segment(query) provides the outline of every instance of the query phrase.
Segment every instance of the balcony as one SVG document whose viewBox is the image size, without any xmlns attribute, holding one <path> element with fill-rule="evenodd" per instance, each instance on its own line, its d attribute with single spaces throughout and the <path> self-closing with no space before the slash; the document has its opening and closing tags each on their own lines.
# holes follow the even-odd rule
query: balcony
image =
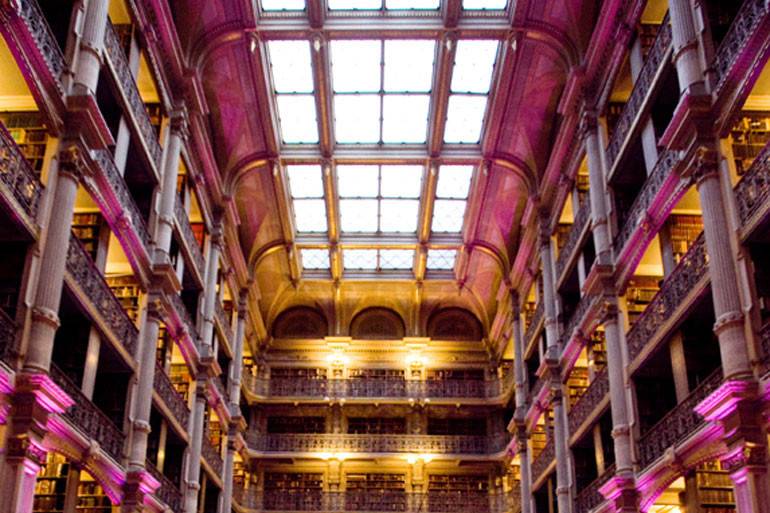
<svg viewBox="0 0 770 513">
<path fill-rule="evenodd" d="M 234 339 L 232 329 L 232 325 L 226 312 L 225 311 L 221 301 L 217 300 L 215 303 L 215 314 L 216 320 L 224 336 L 227 340 L 232 348 L 234 344 Z"/>
<path fill-rule="evenodd" d="M 210 441 L 210 433 L 207 425 L 204 429 L 203 438 L 201 445 L 201 455 L 203 459 L 216 476 L 222 476 L 223 468 L 223 462 L 219 450 Z"/>
<path fill-rule="evenodd" d="M 122 462 L 123 443 L 126 438 L 121 430 L 89 399 L 83 394 L 78 386 L 70 380 L 62 370 L 52 364 L 50 371 L 51 378 L 73 399 L 74 403 L 63 415 L 75 429 L 81 431 L 87 439 L 91 439 L 98 442 L 99 446 L 118 463 Z"/>
<path fill-rule="evenodd" d="M 763 374 L 770 374 L 770 321 L 763 326 L 758 335 L 759 343 L 760 361 Z"/>
<path fill-rule="evenodd" d="M 569 433 L 573 436 L 577 433 L 580 428 L 595 411 L 609 392 L 609 380 L 606 366 L 593 380 L 575 405 L 569 410 L 568 419 Z"/>
<path fill-rule="evenodd" d="M 179 200 L 175 204 L 175 216 L 177 224 L 185 249 L 193 264 L 194 270 L 202 283 L 202 277 L 205 271 L 205 261 L 200 247 L 190 224 L 188 215 L 185 211 L 183 206 Z"/>
<path fill-rule="evenodd" d="M 105 30 L 105 44 L 106 56 L 122 95 L 131 119 L 140 137 L 142 144 L 157 175 L 162 168 L 162 150 L 157 138 L 155 131 L 140 95 L 139 90 L 125 55 L 118 36 L 109 20 Z"/>
<path fill-rule="evenodd" d="M 542 302 L 538 302 L 538 303 L 526 328 L 524 335 L 524 343 L 525 347 L 528 347 L 532 340 L 542 321 L 544 314 L 543 306 Z"/>
<path fill-rule="evenodd" d="M 615 465 L 613 464 L 600 476 L 584 488 L 577 496 L 575 502 L 575 513 L 588 513 L 604 501 L 604 498 L 598 490 L 615 474 Z"/>
<path fill-rule="evenodd" d="M 183 497 L 179 487 L 157 469 L 151 462 L 147 461 L 145 466 L 148 471 L 154 478 L 160 482 L 160 486 L 156 491 L 156 496 L 167 505 L 170 510 L 175 512 L 182 511 L 183 505 Z"/>
<path fill-rule="evenodd" d="M 346 434 L 263 434 L 248 431 L 246 437 L 250 450 L 266 453 L 404 453 L 492 455 L 506 449 L 509 437 L 506 433 L 493 436 L 443 435 L 368 435 Z"/>
<path fill-rule="evenodd" d="M 695 407 L 719 387 L 722 381 L 722 371 L 721 366 L 691 392 L 685 400 L 680 403 L 649 430 L 641 436 L 637 445 L 639 452 L 639 464 L 641 469 L 645 469 L 664 454 L 670 448 L 674 448 L 693 434 L 701 427 L 705 425 L 704 419 L 694 411 Z"/>
<path fill-rule="evenodd" d="M 591 295 L 584 295 L 581 298 L 564 327 L 559 345 L 562 349 L 566 348 L 576 331 L 581 329 L 587 318 L 588 314 L 594 307 L 597 303 L 597 296 Z"/>
<path fill-rule="evenodd" d="M 735 187 L 735 196 L 739 213 L 745 236 L 764 217 L 768 209 L 770 194 L 770 146 L 765 146 Z"/>
<path fill-rule="evenodd" d="M 616 125 L 607 149 L 607 153 L 610 170 L 614 169 L 622 150 L 638 122 L 656 79 L 663 65 L 668 59 L 672 45 L 672 36 L 668 13 L 663 21 L 653 44 L 648 53 L 647 57 L 637 78 L 630 96 L 618 118 Z"/>
<path fill-rule="evenodd" d="M 0 360 L 12 367 L 14 362 L 13 361 L 11 352 L 16 336 L 17 327 L 12 319 L 0 308 Z"/>
<path fill-rule="evenodd" d="M 35 222 L 42 190 L 42 186 L 36 176 L 34 171 L 5 127 L 0 123 L 0 187 L 7 203 L 13 206 L 10 210 L 22 219 L 32 234 L 36 231 Z"/>
<path fill-rule="evenodd" d="M 768 13 L 768 8 L 764 0 L 745 0 L 729 31 L 717 50 L 711 67 L 714 73 L 714 81 L 713 92 L 716 97 L 721 97 L 723 88 L 729 83 L 728 79 L 746 65 L 746 60 L 740 58 L 742 54 L 750 48 L 749 42 L 755 34 Z"/>
<path fill-rule="evenodd" d="M 689 296 L 700 289 L 700 285 L 708 279 L 708 264 L 703 235 L 701 235 L 692 245 L 672 273 L 664 282 L 661 288 L 627 334 L 627 340 L 630 362 L 634 362 L 642 353 L 652 349 L 657 341 L 665 334 L 665 329 L 675 324 L 678 318 L 679 311 Z"/>
<path fill-rule="evenodd" d="M 131 320 L 86 251 L 74 234 L 70 239 L 66 263 L 67 278 L 71 286 L 78 290 L 78 298 L 85 303 L 87 309 L 99 326 L 101 331 L 110 337 L 127 360 L 131 361 L 135 355 L 138 333 L 136 326 Z"/>
<path fill-rule="evenodd" d="M 550 439 L 537 457 L 532 461 L 532 482 L 534 483 L 540 479 L 540 478 L 554 460 L 555 456 L 555 445 L 553 439 Z"/>
<path fill-rule="evenodd" d="M 582 238 L 586 230 L 590 216 L 590 203 L 587 196 L 579 206 L 563 247 L 559 250 L 558 258 L 556 262 L 555 271 L 557 282 L 559 282 Z"/>
<path fill-rule="evenodd" d="M 154 382 L 154 387 L 155 391 L 178 423 L 184 432 L 187 428 L 190 414 L 190 411 L 184 398 L 177 392 L 170 379 L 164 370 L 156 364 Z"/>
</svg>

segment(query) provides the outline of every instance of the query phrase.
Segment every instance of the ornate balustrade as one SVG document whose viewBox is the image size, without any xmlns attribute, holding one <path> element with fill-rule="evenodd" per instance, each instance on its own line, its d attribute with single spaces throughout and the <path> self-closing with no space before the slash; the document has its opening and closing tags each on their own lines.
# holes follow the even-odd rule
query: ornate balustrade
<svg viewBox="0 0 770 513">
<path fill-rule="evenodd" d="M 169 296 L 173 307 L 186 327 L 189 334 L 195 344 L 198 344 L 198 332 L 195 323 L 180 296 L 175 294 Z"/>
<path fill-rule="evenodd" d="M 674 166 L 680 160 L 677 152 L 666 150 L 660 154 L 652 172 L 648 177 L 630 208 L 623 224 L 613 243 L 617 255 L 620 253 L 636 231 L 641 229 L 644 220 L 651 205 L 662 189 Z"/>
<path fill-rule="evenodd" d="M 609 380 L 606 366 L 593 380 L 578 401 L 570 410 L 568 416 L 569 433 L 575 434 L 586 420 L 597 407 L 602 400 L 609 392 Z"/>
<path fill-rule="evenodd" d="M 154 382 L 154 388 L 179 424 L 185 429 L 187 428 L 190 412 L 186 402 L 182 396 L 177 392 L 166 373 L 163 369 L 156 364 Z"/>
<path fill-rule="evenodd" d="M 52 363 L 50 371 L 51 378 L 73 399 L 74 403 L 64 414 L 64 418 L 68 419 L 74 428 L 79 430 L 88 438 L 98 442 L 99 446 L 117 462 L 121 462 L 122 458 L 123 444 L 125 437 L 122 432 L 105 413 L 100 410 L 90 399 L 85 396 L 77 385 L 60 369 Z"/>
<path fill-rule="evenodd" d="M 157 170 L 161 169 L 162 150 L 146 109 L 141 97 L 134 77 L 132 73 L 117 34 L 112 24 L 108 21 L 106 26 L 104 43 L 107 57 L 112 66 L 116 79 L 137 126 L 138 131 L 150 157 Z"/>
<path fill-rule="evenodd" d="M 641 436 L 638 444 L 640 468 L 644 469 L 664 454 L 667 449 L 674 447 L 690 436 L 705 423 L 704 419 L 694 411 L 695 407 L 719 387 L 722 381 L 722 371 L 721 366 L 707 378 L 696 388 L 679 404 L 650 429 Z"/>
<path fill-rule="evenodd" d="M 760 360 L 763 372 L 766 373 L 770 372 L 770 322 L 767 322 L 761 329 L 758 335 L 759 342 Z"/>
<path fill-rule="evenodd" d="M 227 339 L 230 344 L 234 344 L 234 341 L 231 323 L 220 301 L 215 301 L 216 317 L 223 331 L 224 335 Z"/>
<path fill-rule="evenodd" d="M 13 320 L 0 308 L 0 360 L 6 362 L 9 366 L 13 366 L 12 355 L 13 344 L 15 340 L 17 327 Z"/>
<path fill-rule="evenodd" d="M 627 339 L 630 361 L 636 358 L 651 341 L 655 340 L 655 335 L 662 327 L 672 320 L 672 316 L 700 280 L 707 275 L 708 267 L 703 235 L 701 234 L 688 251 L 668 278 L 664 281 L 663 285 L 627 334 Z"/>
<path fill-rule="evenodd" d="M 560 347 L 563 349 L 571 339 L 575 330 L 582 324 L 587 314 L 595 304 L 597 297 L 593 295 L 583 295 L 580 299 L 575 309 L 564 327 L 560 342 Z"/>
<path fill-rule="evenodd" d="M 19 17 L 27 27 L 29 33 L 35 44 L 60 93 L 64 92 L 62 77 L 66 69 L 66 65 L 63 53 L 55 37 L 36 0 L 19 0 L 13 4 Z"/>
<path fill-rule="evenodd" d="M 530 390 L 529 403 L 532 403 L 540 394 L 544 387 L 546 387 L 546 383 L 550 382 L 550 378 L 540 376 Z"/>
<path fill-rule="evenodd" d="M 418 453 L 441 454 L 492 454 L 504 450 L 510 437 L 505 433 L 496 436 L 438 435 L 374 435 L 352 434 L 261 434 L 254 432 L 248 432 L 246 438 L 252 450 L 263 452 L 336 452 L 359 453 Z"/>
<path fill-rule="evenodd" d="M 171 511 L 176 512 L 182 511 L 183 501 L 182 494 L 178 486 L 174 484 L 171 480 L 158 470 L 150 461 L 146 461 L 145 466 L 147 470 L 154 478 L 160 482 L 160 486 L 156 492 L 156 496 L 168 506 Z"/>
<path fill-rule="evenodd" d="M 532 479 L 534 483 L 543 474 L 555 457 L 555 445 L 552 439 L 547 442 L 546 445 L 537 457 L 532 463 Z"/>
<path fill-rule="evenodd" d="M 561 277 L 572 255 L 577 247 L 578 243 L 590 217 L 590 203 L 587 196 L 580 205 L 575 213 L 574 220 L 564 245 L 559 252 L 555 268 L 557 280 Z"/>
<path fill-rule="evenodd" d="M 264 511 L 309 511 L 342 512 L 349 511 L 400 512 L 417 513 L 421 512 L 440 513 L 503 513 L 511 511 L 508 500 L 497 500 L 495 495 L 481 492 L 471 493 L 445 492 L 411 493 L 403 491 L 386 490 L 365 492 L 356 490 L 337 492 L 324 492 L 320 490 L 276 490 L 272 489 L 259 493 L 250 488 L 233 491 L 237 502 L 248 509 L 256 509 Z M 251 504 L 247 507 L 238 499 L 242 497 Z"/>
<path fill-rule="evenodd" d="M 209 466 L 215 474 L 221 476 L 223 471 L 223 461 L 219 450 L 211 443 L 208 426 L 205 426 L 201 446 L 201 455 L 203 459 Z"/>
<path fill-rule="evenodd" d="M 615 465 L 613 464 L 600 476 L 584 488 L 577 496 L 575 502 L 575 513 L 588 513 L 604 501 L 604 498 L 598 490 L 615 474 Z"/>
<path fill-rule="evenodd" d="M 607 149 L 608 160 L 612 169 L 626 140 L 629 136 L 644 104 L 649 94 L 655 78 L 672 45 L 672 36 L 668 13 L 664 18 L 658 33 L 639 74 L 634 84 L 632 92 L 619 117 Z"/>
<path fill-rule="evenodd" d="M 0 122 L 0 181 L 8 190 L 15 201 L 19 205 L 29 224 L 34 225 L 42 190 L 42 186 L 30 165 L 4 125 Z"/>
<path fill-rule="evenodd" d="M 180 201 L 175 202 L 175 215 L 181 235 L 193 261 L 194 266 L 197 268 L 198 273 L 202 275 L 205 271 L 205 260 L 191 226 L 188 215 Z"/>
<path fill-rule="evenodd" d="M 711 67 L 715 76 L 714 94 L 719 95 L 726 84 L 733 68 L 742 65 L 739 56 L 747 47 L 749 41 L 764 18 L 768 13 L 768 8 L 764 0 L 746 0 L 741 7 L 731 27 L 717 50 Z"/>
<path fill-rule="evenodd" d="M 380 398 L 431 399 L 479 398 L 494 399 L 502 397 L 512 381 L 512 371 L 501 379 L 483 380 L 457 380 L 451 379 L 430 381 L 389 378 L 351 379 L 315 379 L 281 378 L 259 379 L 245 370 L 242 380 L 246 387 L 256 395 L 268 397 L 297 397 L 320 398 Z"/>
<path fill-rule="evenodd" d="M 247 488 L 235 486 L 233 489 L 233 500 L 244 509 L 251 510 L 261 510 L 261 495 L 256 487 L 251 487 Z"/>
<path fill-rule="evenodd" d="M 767 145 L 755 159 L 749 169 L 735 187 L 735 196 L 739 215 L 743 226 L 748 225 L 753 218 L 768 208 L 770 194 L 770 145 Z"/>
<path fill-rule="evenodd" d="M 106 150 L 97 150 L 93 152 L 94 159 L 98 164 L 103 172 L 105 178 L 109 183 L 113 190 L 123 210 L 123 215 L 129 220 L 131 225 L 136 232 L 138 237 L 147 251 L 152 241 L 144 219 L 129 190 L 123 177 L 120 173 L 115 165 L 111 154 Z"/>
<path fill-rule="evenodd" d="M 537 305 L 529 325 L 526 330 L 524 337 L 524 344 L 528 345 L 534 336 L 537 329 L 543 317 L 544 313 L 543 304 L 541 300 Z"/>
<path fill-rule="evenodd" d="M 138 334 L 136 326 L 131 320 L 97 268 L 77 238 L 73 234 L 70 238 L 66 264 L 66 269 L 70 277 L 81 291 L 84 299 L 90 302 L 93 308 L 101 318 L 103 329 L 110 332 L 114 337 L 126 350 L 130 355 L 134 356 Z"/>
</svg>

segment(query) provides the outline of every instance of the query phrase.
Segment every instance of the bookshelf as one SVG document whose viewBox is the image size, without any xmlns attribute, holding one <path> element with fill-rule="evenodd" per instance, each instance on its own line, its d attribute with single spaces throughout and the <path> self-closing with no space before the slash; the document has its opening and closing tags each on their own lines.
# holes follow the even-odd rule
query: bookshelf
<svg viewBox="0 0 770 513">
<path fill-rule="evenodd" d="M 608 134 L 611 138 L 611 136 L 614 132 L 615 128 L 625 106 L 625 102 L 609 101 L 605 113 Z"/>
<path fill-rule="evenodd" d="M 326 380 L 326 369 L 316 368 L 299 368 L 289 367 L 285 368 L 281 367 L 275 367 L 270 369 L 271 379 L 300 380 L 305 380 L 309 379 L 314 380 Z"/>
<path fill-rule="evenodd" d="M 264 482 L 265 491 L 263 505 L 264 510 L 303 511 L 318 511 L 322 502 L 322 473 L 290 473 L 266 472 Z"/>
<path fill-rule="evenodd" d="M 190 376 L 186 363 L 179 363 L 175 364 L 171 363 L 169 370 L 169 378 L 176 391 L 187 401 L 189 397 L 190 387 Z"/>
<path fill-rule="evenodd" d="M 165 369 L 167 361 L 171 359 L 172 343 L 165 324 L 161 322 L 159 327 L 158 336 L 156 344 L 156 363 L 163 369 Z"/>
<path fill-rule="evenodd" d="M 457 380 L 460 381 L 484 381 L 484 369 L 431 369 L 427 371 L 426 377 L 428 381 L 434 381 Z"/>
<path fill-rule="evenodd" d="M 348 434 L 364 434 L 369 435 L 392 434 L 406 434 L 406 419 L 402 417 L 377 417 L 371 418 L 351 417 L 347 419 L 348 421 Z"/>
<path fill-rule="evenodd" d="M 48 136 L 46 128 L 43 123 L 43 117 L 37 112 L 0 112 L 0 119 L 7 129 L 11 136 L 19 147 L 22 153 L 39 178 L 43 167 Z"/>
<path fill-rule="evenodd" d="M 325 417 L 285 416 L 272 416 L 267 418 L 267 432 L 274 434 L 298 434 L 321 433 L 325 433 Z"/>
<path fill-rule="evenodd" d="M 346 478 L 346 486 L 345 507 L 346 511 L 406 511 L 406 479 L 404 474 L 386 473 L 347 473 Z"/>
<path fill-rule="evenodd" d="M 638 36 L 640 41 L 643 57 L 646 60 L 649 50 L 653 45 L 660 28 L 660 24 L 642 23 L 638 25 Z"/>
<path fill-rule="evenodd" d="M 78 513 L 110 513 L 113 509 L 112 504 L 108 497 L 104 494 L 102 487 L 85 472 L 81 472 L 81 479 L 78 485 L 78 497 L 76 509 Z"/>
<path fill-rule="evenodd" d="M 488 505 L 489 498 L 488 493 L 488 478 L 483 475 L 447 475 L 431 474 L 428 479 L 428 493 L 429 511 L 451 511 L 457 508 L 458 504 L 463 504 L 467 509 L 478 510 L 474 505 Z"/>
<path fill-rule="evenodd" d="M 95 262 L 99 245 L 100 234 L 103 224 L 103 218 L 99 212 L 81 212 L 73 214 L 72 232 L 78 239 L 91 257 Z"/>
<path fill-rule="evenodd" d="M 629 323 L 633 325 L 649 304 L 659 290 L 659 277 L 647 276 L 636 276 L 629 282 L 629 286 L 626 293 L 626 297 L 628 309 Z"/>
<path fill-rule="evenodd" d="M 403 369 L 350 369 L 348 375 L 350 379 L 357 379 L 366 380 L 370 379 L 383 380 L 405 380 L 405 373 Z"/>
<path fill-rule="evenodd" d="M 588 368 L 584 367 L 575 367 L 570 374 L 567 383 L 569 398 L 569 402 L 570 406 L 574 406 L 585 392 L 589 385 L 589 375 Z"/>
<path fill-rule="evenodd" d="M 46 461 L 38 473 L 34 492 L 33 509 L 33 513 L 58 513 L 64 511 L 67 482 L 69 471 L 69 464 L 65 458 L 58 454 L 49 452 L 46 457 Z"/>
<path fill-rule="evenodd" d="M 163 112 L 162 107 L 160 103 L 146 103 L 145 107 L 149 117 L 151 124 L 155 130 L 156 136 L 160 137 L 160 133 L 163 117 Z"/>
<path fill-rule="evenodd" d="M 675 261 L 678 263 L 687 252 L 692 243 L 694 242 L 703 230 L 703 224 L 701 215 L 671 214 L 669 223 L 670 239 Z"/>
<path fill-rule="evenodd" d="M 132 275 L 118 275 L 114 276 L 109 276 L 105 278 L 108 285 L 130 319 L 136 324 L 139 312 L 139 299 L 141 291 L 139 284 Z"/>
<path fill-rule="evenodd" d="M 559 223 L 556 227 L 555 234 L 557 247 L 557 251 L 559 254 L 566 243 L 572 228 L 573 224 L 569 223 Z"/>
<path fill-rule="evenodd" d="M 701 513 L 734 513 L 735 509 L 735 499 L 733 486 L 728 473 L 722 469 L 719 461 L 715 461 L 699 465 L 696 470 L 696 479 L 700 509 Z"/>
<path fill-rule="evenodd" d="M 738 120 L 731 130 L 733 155 L 737 174 L 741 175 L 745 173 L 770 139 L 770 118 L 766 117 L 766 113 L 761 113 L 743 112 L 743 117 Z"/>
<path fill-rule="evenodd" d="M 590 337 L 588 348 L 588 352 L 589 362 L 592 363 L 594 371 L 597 373 L 604 369 L 607 363 L 605 334 L 603 330 L 595 330 Z"/>
</svg>

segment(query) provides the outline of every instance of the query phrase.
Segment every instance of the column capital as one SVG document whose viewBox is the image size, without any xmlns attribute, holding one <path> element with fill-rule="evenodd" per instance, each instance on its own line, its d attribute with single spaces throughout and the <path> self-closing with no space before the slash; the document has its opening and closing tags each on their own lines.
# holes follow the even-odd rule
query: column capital
<svg viewBox="0 0 770 513">
<path fill-rule="evenodd" d="M 189 138 L 189 118 L 185 104 L 176 105 L 174 109 L 169 112 L 170 128 L 172 132 L 178 135 L 181 139 L 186 140 Z"/>
<path fill-rule="evenodd" d="M 59 176 L 67 176 L 74 181 L 78 182 L 88 174 L 88 167 L 84 159 L 85 150 L 77 143 L 72 142 L 65 145 L 59 152 Z"/>
<path fill-rule="evenodd" d="M 763 445 L 747 442 L 736 447 L 721 459 L 722 466 L 724 470 L 731 474 L 749 467 L 760 468 L 766 468 L 767 448 Z"/>
<path fill-rule="evenodd" d="M 578 139 L 583 140 L 587 135 L 595 133 L 598 128 L 598 117 L 596 112 L 592 109 L 583 109 L 580 114 L 580 118 L 578 130 Z"/>
<path fill-rule="evenodd" d="M 690 176 L 697 186 L 707 179 L 713 177 L 718 176 L 719 155 L 715 148 L 712 144 L 702 144 L 695 149 L 689 166 L 686 167 L 685 174 Z"/>
</svg>

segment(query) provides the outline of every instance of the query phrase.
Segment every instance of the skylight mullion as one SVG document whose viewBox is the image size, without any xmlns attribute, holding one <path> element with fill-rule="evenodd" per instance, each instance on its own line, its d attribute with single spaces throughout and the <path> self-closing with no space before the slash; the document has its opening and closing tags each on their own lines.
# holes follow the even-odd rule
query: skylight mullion
<svg viewBox="0 0 770 513">
<path fill-rule="evenodd" d="M 456 43 L 454 39 L 446 37 L 440 42 L 438 53 L 434 67 L 433 91 L 431 97 L 432 110 L 428 130 L 428 146 L 431 154 L 440 152 L 443 144 L 450 87 Z"/>
</svg>

